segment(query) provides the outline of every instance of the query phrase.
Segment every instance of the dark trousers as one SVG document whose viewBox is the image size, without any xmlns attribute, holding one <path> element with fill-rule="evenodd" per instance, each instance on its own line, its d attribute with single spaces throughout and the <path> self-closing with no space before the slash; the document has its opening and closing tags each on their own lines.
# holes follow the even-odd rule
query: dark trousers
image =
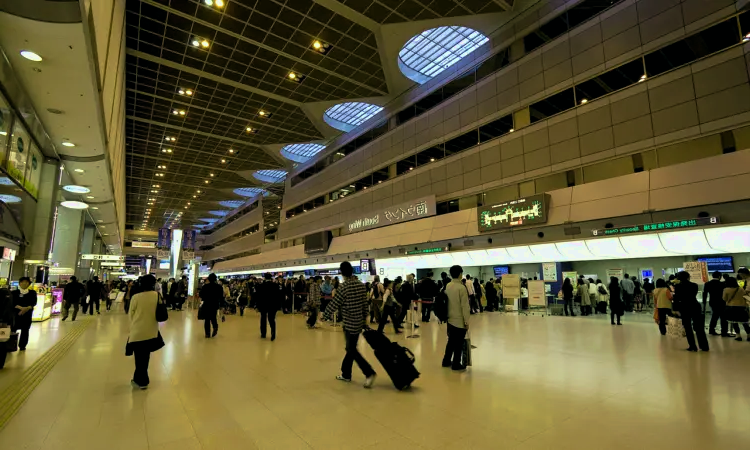
<svg viewBox="0 0 750 450">
<path fill-rule="evenodd" d="M 218 331 L 218 324 L 217 315 L 215 311 L 213 314 L 209 314 L 209 316 L 205 318 L 204 322 L 204 326 L 205 336 L 207 337 L 211 336 L 211 325 L 213 325 L 213 334 L 216 334 Z"/>
<path fill-rule="evenodd" d="M 111 306 L 113 301 L 109 298 L 107 298 L 105 302 L 106 308 L 107 311 L 111 310 Z"/>
<path fill-rule="evenodd" d="M 479 309 L 477 304 L 476 295 L 469 295 L 469 300 L 471 312 L 475 312 Z"/>
<path fill-rule="evenodd" d="M 615 324 L 615 315 L 617 318 L 617 324 L 621 324 L 621 320 L 622 314 L 617 313 L 617 314 L 614 312 L 610 312 L 611 323 L 614 324 Z"/>
<path fill-rule="evenodd" d="M 448 341 L 446 345 L 446 349 L 442 363 L 443 366 L 451 365 L 452 367 L 457 369 L 462 368 L 462 364 L 461 359 L 465 337 L 468 329 L 456 327 L 448 323 L 447 326 Z"/>
<path fill-rule="evenodd" d="M 0 368 L 1 370 L 4 366 L 6 360 L 7 354 L 7 352 L 4 347 L 3 349 L 0 349 Z"/>
<path fill-rule="evenodd" d="M 402 308 L 398 320 L 399 325 L 403 324 L 406 318 L 409 309 L 411 305 L 411 302 L 407 302 L 405 303 L 401 303 Z"/>
<path fill-rule="evenodd" d="M 22 328 L 18 328 L 17 331 L 19 335 L 18 342 L 18 346 L 20 350 L 24 350 L 26 347 L 28 343 L 29 339 L 29 334 L 30 328 L 28 327 L 24 327 Z"/>
<path fill-rule="evenodd" d="M 685 329 L 686 336 L 690 349 L 696 349 L 696 337 L 697 335 L 698 346 L 702 350 L 707 351 L 710 349 L 705 331 L 705 318 L 702 312 L 702 309 L 699 303 L 695 302 L 694 303 L 686 305 L 680 310 L 683 325 Z"/>
<path fill-rule="evenodd" d="M 568 299 L 564 299 L 564 311 L 566 316 L 568 316 L 568 307 L 570 310 L 570 315 L 575 317 L 573 303 L 573 299 L 571 298 L 566 298 Z"/>
<path fill-rule="evenodd" d="M 240 306 L 240 315 L 243 316 L 244 316 L 244 311 L 246 307 L 247 306 L 241 305 Z"/>
<path fill-rule="evenodd" d="M 426 298 L 428 299 L 423 299 L 423 303 L 421 303 L 422 307 L 422 321 L 425 322 L 429 322 L 431 317 L 431 313 L 433 308 L 433 304 L 434 298 Z"/>
<path fill-rule="evenodd" d="M 76 320 L 77 314 L 79 310 L 79 304 L 77 303 L 72 304 L 68 301 L 64 301 L 63 303 L 63 307 L 62 311 L 63 315 L 63 320 L 67 319 L 71 305 L 74 309 L 73 312 L 72 321 Z"/>
<path fill-rule="evenodd" d="M 260 312 L 260 329 L 261 337 L 264 338 L 266 337 L 267 329 L 267 322 L 270 327 L 271 331 L 271 337 L 275 339 L 276 333 L 276 324 L 275 320 L 276 312 L 275 310 L 270 311 L 262 310 Z"/>
<path fill-rule="evenodd" d="M 727 320 L 721 317 L 725 311 L 726 305 L 723 301 L 710 304 L 712 313 L 709 326 L 709 332 L 715 333 L 717 322 L 719 322 L 720 320 L 721 334 L 725 335 L 728 334 L 729 329 Z"/>
<path fill-rule="evenodd" d="M 353 363 L 356 362 L 360 369 L 367 378 L 375 374 L 375 373 L 371 366 L 359 352 L 357 348 L 357 344 L 359 339 L 360 333 L 352 333 L 345 331 L 344 335 L 346 343 L 346 353 L 341 366 L 341 376 L 351 380 Z"/>
<path fill-rule="evenodd" d="M 307 321 L 307 325 L 310 327 L 314 327 L 316 324 L 319 314 L 319 309 L 316 307 L 310 307 L 309 312 L 309 316 Z"/>
<path fill-rule="evenodd" d="M 393 324 L 394 330 L 397 334 L 399 331 L 399 327 L 400 323 L 395 313 L 395 307 L 392 305 L 386 305 L 382 311 L 378 328 L 378 331 L 382 333 L 384 330 L 388 318 L 389 316 Z"/>
<path fill-rule="evenodd" d="M 135 350 L 134 353 L 135 365 L 135 369 L 133 377 L 133 381 L 140 386 L 147 386 L 150 382 L 148 374 L 148 369 L 150 358 L 150 351 L 140 350 Z"/>
<path fill-rule="evenodd" d="M 96 312 L 99 313 L 100 307 L 100 299 L 90 299 L 88 306 L 90 316 L 94 314 L 94 305 L 96 308 Z"/>
<path fill-rule="evenodd" d="M 666 335 L 667 331 L 666 327 L 667 317 L 672 315 L 672 308 L 658 308 L 659 320 L 659 330 L 662 335 Z"/>
<path fill-rule="evenodd" d="M 124 310 L 126 314 L 130 311 L 129 310 L 131 299 L 127 297 L 124 300 Z M 85 313 L 85 303 L 84 305 L 84 315 Z"/>
<path fill-rule="evenodd" d="M 630 294 L 624 291 L 622 293 L 622 299 L 624 303 L 625 309 L 625 311 L 632 312 L 633 310 L 633 301 L 634 297 L 633 294 Z"/>
</svg>

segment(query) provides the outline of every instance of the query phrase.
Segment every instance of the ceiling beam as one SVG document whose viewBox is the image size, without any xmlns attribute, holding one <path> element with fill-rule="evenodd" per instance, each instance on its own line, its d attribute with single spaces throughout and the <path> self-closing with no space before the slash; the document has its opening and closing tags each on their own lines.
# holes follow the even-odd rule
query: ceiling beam
<svg viewBox="0 0 750 450">
<path fill-rule="evenodd" d="M 507 11 L 511 11 L 513 9 L 513 5 L 512 0 L 510 4 L 507 0 L 493 0 L 494 2 L 495 3 L 502 7 Z"/>
<path fill-rule="evenodd" d="M 301 58 L 284 52 L 272 46 L 267 45 L 249 38 L 240 34 L 230 31 L 212 23 L 172 8 L 165 5 L 154 0 L 141 0 L 142 2 L 161 9 L 170 13 L 192 21 L 203 26 L 207 27 L 254 45 L 299 63 L 309 66 L 314 66 L 316 69 L 335 77 L 352 83 L 383 95 L 387 95 L 387 93 L 374 88 L 354 79 L 342 76 L 336 72 L 311 63 Z"/>
<path fill-rule="evenodd" d="M 246 122 L 249 124 L 271 128 L 285 132 L 302 136 L 304 141 L 308 141 L 312 139 L 319 139 L 319 136 L 311 136 L 266 123 L 251 120 L 245 118 L 199 106 L 190 103 L 161 96 L 135 89 L 128 88 L 127 91 L 146 96 L 174 103 L 178 103 L 184 105 L 188 108 L 201 110 L 212 114 L 224 116 L 240 121 Z"/>
<path fill-rule="evenodd" d="M 205 163 L 201 164 L 175 160 L 174 159 L 166 160 L 161 157 L 144 154 L 131 151 L 130 154 L 140 157 L 148 159 L 155 160 L 159 161 L 165 164 L 172 164 L 185 165 L 195 167 L 199 167 L 204 168 L 210 171 L 219 172 L 227 172 L 235 174 L 239 171 L 226 168 L 218 168 L 214 166 L 211 166 Z M 240 171 L 249 170 L 256 170 L 254 169 L 244 169 Z M 164 173 L 169 173 L 169 170 L 165 170 Z"/>
<path fill-rule="evenodd" d="M 358 12 L 343 4 L 336 0 L 312 0 L 316 3 L 335 13 L 344 17 L 349 20 L 362 26 L 373 32 L 377 31 L 381 25 L 377 22 Z"/>
</svg>

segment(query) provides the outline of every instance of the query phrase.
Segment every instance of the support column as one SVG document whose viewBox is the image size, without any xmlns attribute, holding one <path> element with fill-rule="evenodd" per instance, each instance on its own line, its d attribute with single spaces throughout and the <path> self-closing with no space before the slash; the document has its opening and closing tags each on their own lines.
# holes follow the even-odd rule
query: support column
<svg viewBox="0 0 750 450">
<path fill-rule="evenodd" d="M 94 245 L 95 228 L 92 226 L 85 226 L 83 230 L 80 248 L 80 254 L 90 254 L 97 253 L 93 251 Z M 92 265 L 93 261 L 89 260 L 81 260 L 79 266 L 76 270 L 76 277 L 81 281 L 90 279 L 93 275 L 92 270 Z"/>
<path fill-rule="evenodd" d="M 52 260 L 58 268 L 68 268 L 72 271 L 76 270 L 78 261 L 81 239 L 83 231 L 83 212 L 79 210 L 67 208 L 60 206 L 57 210 L 57 215 L 54 240 L 52 246 Z M 54 276 L 50 275 L 50 281 L 59 281 L 59 276 Z"/>
</svg>

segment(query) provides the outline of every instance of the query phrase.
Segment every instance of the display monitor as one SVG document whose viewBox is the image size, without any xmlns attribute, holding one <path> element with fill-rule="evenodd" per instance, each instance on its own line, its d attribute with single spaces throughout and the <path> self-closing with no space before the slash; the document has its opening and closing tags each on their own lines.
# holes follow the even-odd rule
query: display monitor
<svg viewBox="0 0 750 450">
<path fill-rule="evenodd" d="M 170 267 L 170 260 L 160 260 L 159 267 L 159 269 L 167 269 L 167 271 Z"/>
<path fill-rule="evenodd" d="M 315 270 L 313 269 L 308 269 L 304 270 L 304 275 L 309 277 L 311 276 L 315 276 Z"/>
<path fill-rule="evenodd" d="M 707 266 L 707 271 L 710 273 L 717 271 L 723 273 L 734 273 L 733 257 L 729 256 L 722 256 L 718 257 L 707 257 L 697 258 L 697 261 L 702 262 L 706 262 Z"/>
<path fill-rule="evenodd" d="M 504 275 L 509 274 L 509 266 L 494 266 L 493 268 L 494 276 L 496 277 L 500 277 Z"/>
</svg>

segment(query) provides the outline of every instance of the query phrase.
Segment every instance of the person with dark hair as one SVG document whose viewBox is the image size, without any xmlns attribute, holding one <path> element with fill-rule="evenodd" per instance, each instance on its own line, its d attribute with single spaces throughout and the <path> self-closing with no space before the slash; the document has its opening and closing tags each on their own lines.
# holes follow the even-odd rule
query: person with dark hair
<svg viewBox="0 0 750 450">
<path fill-rule="evenodd" d="M 658 323 L 660 332 L 662 335 L 666 335 L 667 331 L 666 327 L 667 317 L 672 316 L 672 293 L 664 279 L 659 278 L 656 282 L 655 288 L 653 291 L 653 296 L 658 317 Z"/>
<path fill-rule="evenodd" d="M 79 310 L 79 303 L 85 292 L 83 285 L 77 281 L 77 277 L 71 275 L 70 282 L 63 287 L 63 296 L 62 321 L 64 321 L 68 318 L 70 306 L 74 306 L 72 321 L 75 321 Z"/>
<path fill-rule="evenodd" d="M 624 311 L 633 312 L 633 303 L 635 288 L 635 284 L 631 278 L 630 278 L 629 274 L 625 273 L 623 280 L 620 281 L 620 288 Z"/>
<path fill-rule="evenodd" d="M 383 300 L 383 304 L 380 315 L 380 320 L 378 328 L 378 331 L 382 333 L 388 320 L 390 316 L 396 334 L 401 334 L 399 321 L 398 323 L 398 318 L 395 313 L 396 310 L 395 305 L 395 298 L 393 291 L 392 281 L 386 277 L 383 283 L 384 289 Z"/>
<path fill-rule="evenodd" d="M 643 294 L 641 284 L 637 279 L 632 280 L 634 284 L 633 301 L 635 305 L 635 312 L 642 312 Z"/>
<path fill-rule="evenodd" d="M 182 310 L 182 305 L 186 302 L 188 294 L 188 283 L 187 276 L 183 275 L 180 280 L 177 284 L 176 296 L 174 300 L 175 304 L 175 309 L 179 311 Z"/>
<path fill-rule="evenodd" d="M 470 306 L 470 314 L 475 314 L 479 312 L 479 308 L 477 304 L 476 295 L 473 284 L 472 277 L 468 274 L 467 274 L 463 283 L 467 290 Z"/>
<path fill-rule="evenodd" d="M 309 317 L 307 321 L 308 329 L 314 329 L 317 321 L 321 304 L 322 290 L 321 292 L 322 277 L 316 275 L 312 280 L 309 290 L 307 302 Z"/>
<path fill-rule="evenodd" d="M 742 341 L 739 324 L 742 323 L 748 341 L 750 341 L 750 329 L 747 303 L 745 299 L 746 291 L 741 287 L 735 278 L 731 277 L 726 280 L 726 287 L 723 292 L 723 300 L 726 305 L 724 313 L 723 321 L 732 321 L 732 327 L 737 336 L 735 341 Z"/>
<path fill-rule="evenodd" d="M 399 303 L 402 305 L 401 313 L 398 318 L 398 322 L 400 326 L 403 326 L 405 320 L 408 312 L 411 307 L 411 303 L 417 298 L 415 291 L 414 281 L 411 275 L 408 274 L 405 281 L 401 285 L 401 287 L 397 295 Z"/>
<path fill-rule="evenodd" d="M 167 300 L 172 310 L 176 310 L 177 294 L 179 285 L 174 278 L 170 278 L 169 283 L 168 281 Z"/>
<path fill-rule="evenodd" d="M 131 383 L 135 388 L 146 389 L 149 384 L 148 368 L 150 360 L 150 353 L 159 350 L 164 346 L 164 342 L 160 334 L 156 314 L 157 304 L 163 301 L 160 296 L 155 290 L 156 280 L 153 275 L 145 275 L 141 281 L 141 292 L 132 297 L 129 311 L 130 329 L 126 350 L 126 356 L 134 356 L 135 362 L 135 369 Z"/>
<path fill-rule="evenodd" d="M 218 332 L 218 322 L 217 317 L 223 297 L 223 289 L 217 282 L 217 276 L 212 272 L 208 277 L 208 283 L 204 284 L 200 291 L 199 295 L 201 300 L 200 311 L 204 319 L 204 329 L 206 338 L 215 337 Z M 210 331 L 213 324 L 213 332 Z"/>
<path fill-rule="evenodd" d="M 427 273 L 425 278 L 420 281 L 417 293 L 422 301 L 422 322 L 430 322 L 432 310 L 435 298 L 439 291 L 437 285 L 433 279 L 434 273 L 431 271 Z"/>
<path fill-rule="evenodd" d="M 705 283 L 703 289 L 703 309 L 704 315 L 706 310 L 706 302 L 708 299 L 708 303 L 711 308 L 711 317 L 709 325 L 709 335 L 718 335 L 716 327 L 720 320 L 721 330 L 721 336 L 730 338 L 728 321 L 722 317 L 726 304 L 723 299 L 725 288 L 725 284 L 722 280 L 722 274 L 717 271 L 712 274 L 712 279 Z"/>
<path fill-rule="evenodd" d="M 611 324 L 615 326 L 615 315 L 617 318 L 617 325 L 622 325 L 621 318 L 624 314 L 625 308 L 621 295 L 621 289 L 617 277 L 610 277 L 609 293 L 610 311 Z"/>
<path fill-rule="evenodd" d="M 577 281 L 576 292 L 576 296 L 581 299 L 581 316 L 588 316 L 590 313 L 591 304 L 590 306 L 590 298 L 588 293 L 588 289 L 585 282 L 583 278 L 579 278 Z"/>
<path fill-rule="evenodd" d="M 494 286 L 493 282 L 494 281 L 490 279 L 485 285 L 485 292 L 487 304 L 485 311 L 489 312 L 493 311 L 497 311 L 499 309 L 497 292 Z"/>
<path fill-rule="evenodd" d="M 276 325 L 275 318 L 277 311 L 281 308 L 283 292 L 281 286 L 273 282 L 271 273 L 266 273 L 263 275 L 264 281 L 256 286 L 256 295 L 257 299 L 256 306 L 260 314 L 260 334 L 262 339 L 266 339 L 267 329 L 267 323 L 270 327 L 271 333 L 271 341 L 275 341 L 276 337 Z"/>
<path fill-rule="evenodd" d="M 340 271 L 344 281 L 337 288 L 333 299 L 329 304 L 324 314 L 324 320 L 330 320 L 331 315 L 340 309 L 342 310 L 344 335 L 346 343 L 346 353 L 341 366 L 341 373 L 335 379 L 346 382 L 350 382 L 352 378 L 352 366 L 355 361 L 366 377 L 364 388 L 370 388 L 373 384 L 377 374 L 357 349 L 359 337 L 366 324 L 369 306 L 366 291 L 363 285 L 353 274 L 353 268 L 349 262 L 345 261 L 340 264 Z"/>
<path fill-rule="evenodd" d="M 12 330 L 15 318 L 15 311 L 12 300 L 11 295 L 9 290 L 5 288 L 0 288 L 0 327 L 10 327 Z M 0 370 L 4 367 L 7 355 L 6 343 L 0 343 Z"/>
<path fill-rule="evenodd" d="M 648 278 L 644 278 L 643 284 L 644 298 L 644 304 L 649 308 L 653 303 L 653 292 L 655 288 L 654 283 Z"/>
<path fill-rule="evenodd" d="M 698 289 L 698 285 L 690 281 L 690 274 L 686 271 L 682 271 L 677 274 L 674 289 L 673 303 L 680 314 L 689 346 L 687 351 L 697 352 L 696 339 L 697 335 L 698 345 L 702 351 L 709 351 L 709 344 L 704 330 L 705 324 L 705 320 L 701 306 L 697 299 Z"/>
<path fill-rule="evenodd" d="M 12 291 L 13 305 L 16 311 L 13 330 L 19 332 L 18 346 L 20 351 L 25 351 L 29 338 L 29 332 L 32 322 L 32 312 L 37 303 L 37 292 L 30 288 L 31 282 L 29 277 L 21 277 L 19 280 L 19 289 Z"/>
<path fill-rule="evenodd" d="M 462 359 L 464 340 L 469 328 L 469 319 L 471 314 L 470 307 L 470 302 L 467 287 L 462 284 L 461 279 L 463 272 L 461 265 L 455 265 L 450 268 L 452 280 L 446 287 L 445 292 L 448 298 L 448 312 L 447 329 L 448 339 L 444 356 L 442 362 L 442 367 L 450 367 L 456 371 L 461 371 L 466 369 L 466 363 Z"/>
<path fill-rule="evenodd" d="M 87 283 L 86 289 L 89 300 L 88 307 L 89 315 L 94 315 L 94 307 L 96 307 L 96 313 L 100 315 L 100 302 L 104 292 L 104 286 L 99 280 L 98 276 L 94 276 L 92 280 Z M 85 315 L 85 309 L 84 312 Z"/>
<path fill-rule="evenodd" d="M 561 288 L 564 302 L 564 310 L 565 316 L 568 316 L 568 307 L 570 310 L 570 316 L 575 317 L 574 310 L 574 289 L 570 278 L 565 278 L 565 279 Z"/>
</svg>

